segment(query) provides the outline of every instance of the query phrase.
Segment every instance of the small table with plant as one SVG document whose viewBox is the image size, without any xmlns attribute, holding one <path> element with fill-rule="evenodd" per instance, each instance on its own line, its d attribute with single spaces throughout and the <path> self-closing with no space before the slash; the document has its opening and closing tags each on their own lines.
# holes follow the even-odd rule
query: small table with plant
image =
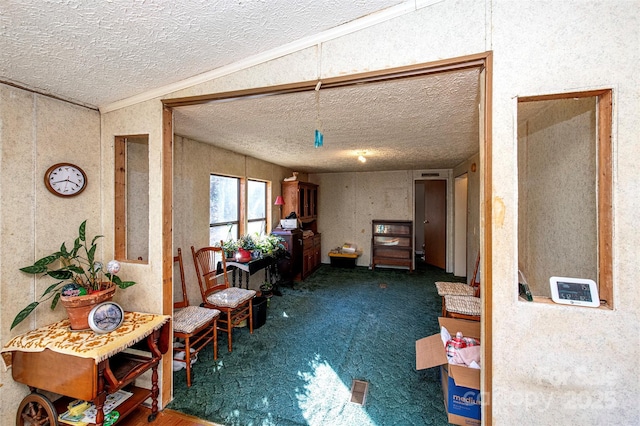
<svg viewBox="0 0 640 426">
<path fill-rule="evenodd" d="M 236 287 L 236 271 L 243 271 L 246 279 L 245 288 L 249 289 L 249 282 L 251 275 L 263 270 L 265 271 L 263 283 L 261 287 L 266 287 L 270 290 L 277 284 L 278 278 L 277 261 L 287 252 L 282 243 L 283 239 L 275 235 L 257 234 L 245 235 L 236 240 L 230 239 L 221 243 L 227 255 L 226 265 L 228 269 L 232 271 L 232 285 Z M 243 284 L 243 274 L 240 273 L 238 279 L 238 284 L 241 288 Z M 238 256 L 239 250 L 249 252 L 250 256 Z"/>
<path fill-rule="evenodd" d="M 276 277 L 277 271 L 275 271 L 276 258 L 270 256 L 266 256 L 251 260 L 247 262 L 237 262 L 234 260 L 228 260 L 226 262 L 228 269 L 232 271 L 232 285 L 236 287 L 236 271 L 239 270 L 245 272 L 246 281 L 245 288 L 249 289 L 249 284 L 250 276 L 264 269 L 264 284 L 269 284 L 273 286 L 277 280 Z M 240 272 L 238 283 L 241 288 L 243 284 L 243 274 Z"/>
<path fill-rule="evenodd" d="M 91 331 L 72 331 L 68 319 L 36 329 L 15 337 L 0 350 L 5 369 L 11 366 L 13 380 L 28 385 L 32 392 L 25 397 L 19 406 L 17 417 L 17 425 L 38 424 L 66 424 L 64 417 L 70 404 L 76 400 L 75 406 L 89 402 L 94 405 L 82 413 L 90 417 L 90 423 L 100 426 L 107 421 L 103 408 L 111 395 L 120 394 L 123 401 L 108 414 L 109 420 L 124 417 L 147 399 L 151 397 L 151 414 L 148 420 L 153 421 L 158 413 L 158 366 L 163 354 L 167 352 L 171 327 L 168 316 L 134 312 L 127 312 L 121 326 L 110 333 L 98 334 Z M 151 368 L 151 389 L 144 389 L 133 385 L 135 379 Z M 48 391 L 65 396 L 53 403 L 39 390 Z M 130 350 L 135 345 L 137 350 Z"/>
</svg>

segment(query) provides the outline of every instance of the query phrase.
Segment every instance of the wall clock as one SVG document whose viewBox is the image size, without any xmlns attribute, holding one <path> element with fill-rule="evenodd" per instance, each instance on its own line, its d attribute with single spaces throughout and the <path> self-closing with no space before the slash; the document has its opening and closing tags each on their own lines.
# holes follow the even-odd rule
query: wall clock
<svg viewBox="0 0 640 426">
<path fill-rule="evenodd" d="M 59 163 L 51 166 L 46 172 L 44 176 L 44 182 L 47 189 L 52 193 L 58 196 L 65 197 L 71 197 L 79 194 L 87 187 L 87 178 L 85 173 L 79 166 L 69 163 Z"/>
</svg>

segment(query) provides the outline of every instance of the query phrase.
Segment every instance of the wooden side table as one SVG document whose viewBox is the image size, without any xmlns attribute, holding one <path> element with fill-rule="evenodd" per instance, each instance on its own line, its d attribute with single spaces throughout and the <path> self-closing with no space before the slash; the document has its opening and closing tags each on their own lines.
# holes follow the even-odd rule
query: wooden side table
<svg viewBox="0 0 640 426">
<path fill-rule="evenodd" d="M 362 250 L 358 250 L 355 252 L 344 252 L 341 250 L 331 250 L 328 255 L 329 255 L 332 266 L 339 267 L 353 268 L 356 264 L 357 258 L 362 254 Z"/>
<path fill-rule="evenodd" d="M 11 366 L 13 380 L 28 385 L 32 392 L 23 399 L 17 414 L 17 424 L 58 424 L 58 411 L 65 412 L 68 403 L 75 399 L 93 402 L 97 410 L 95 425 L 102 426 L 104 421 L 103 407 L 108 394 L 124 389 L 133 394 L 116 408 L 122 419 L 148 398 L 152 399 L 151 415 L 148 420 L 153 421 L 158 413 L 158 366 L 163 354 L 168 351 L 171 326 L 168 316 L 131 312 L 127 312 L 121 327 L 107 334 L 96 334 L 92 331 L 70 331 L 68 319 L 13 338 L 1 351 L 5 366 Z M 152 369 L 152 389 L 143 389 L 133 385 L 134 380 L 149 369 Z M 37 391 L 44 390 L 65 396 L 54 403 Z M 136 350 L 130 350 L 135 345 Z"/>
</svg>

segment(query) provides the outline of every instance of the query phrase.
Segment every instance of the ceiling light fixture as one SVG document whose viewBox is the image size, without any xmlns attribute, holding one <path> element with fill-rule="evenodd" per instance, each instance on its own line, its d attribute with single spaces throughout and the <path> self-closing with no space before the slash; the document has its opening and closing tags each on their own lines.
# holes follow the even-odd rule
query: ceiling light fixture
<svg viewBox="0 0 640 426">
<path fill-rule="evenodd" d="M 358 161 L 362 162 L 363 163 L 367 162 L 366 161 L 366 159 L 362 154 L 358 156 Z"/>
</svg>

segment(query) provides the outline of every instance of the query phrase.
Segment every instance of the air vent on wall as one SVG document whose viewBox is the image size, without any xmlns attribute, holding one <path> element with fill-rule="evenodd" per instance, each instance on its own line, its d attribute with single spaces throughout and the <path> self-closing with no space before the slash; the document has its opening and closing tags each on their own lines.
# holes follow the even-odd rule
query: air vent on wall
<svg viewBox="0 0 640 426">
<path fill-rule="evenodd" d="M 424 177 L 439 177 L 440 175 L 440 173 L 422 173 L 421 176 Z"/>
</svg>

